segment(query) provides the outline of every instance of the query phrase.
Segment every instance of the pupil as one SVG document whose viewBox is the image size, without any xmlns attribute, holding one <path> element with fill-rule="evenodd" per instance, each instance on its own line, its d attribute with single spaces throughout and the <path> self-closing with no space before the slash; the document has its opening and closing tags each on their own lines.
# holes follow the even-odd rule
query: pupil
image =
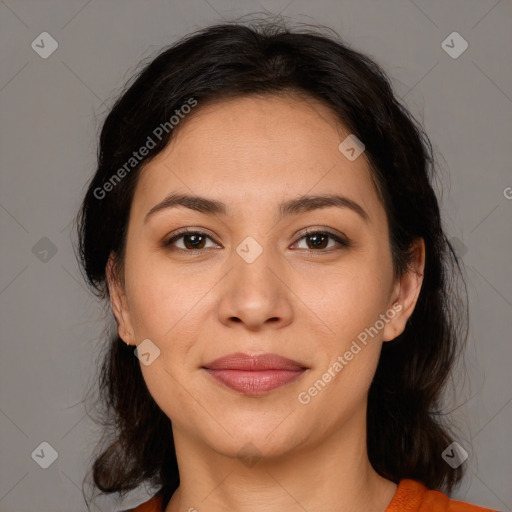
<svg viewBox="0 0 512 512">
<path fill-rule="evenodd" d="M 314 235 L 310 235 L 309 239 L 312 240 L 317 240 L 317 242 L 313 241 L 313 247 L 319 248 L 318 247 L 322 246 L 323 242 L 325 241 L 326 237 L 325 235 L 320 235 L 316 234 Z M 318 243 L 317 243 L 320 238 L 322 240 Z"/>
<path fill-rule="evenodd" d="M 194 248 L 199 248 L 197 247 L 201 244 L 202 240 L 199 240 L 203 237 L 201 235 L 193 234 L 191 235 L 187 235 L 186 238 L 190 244 Z"/>
</svg>

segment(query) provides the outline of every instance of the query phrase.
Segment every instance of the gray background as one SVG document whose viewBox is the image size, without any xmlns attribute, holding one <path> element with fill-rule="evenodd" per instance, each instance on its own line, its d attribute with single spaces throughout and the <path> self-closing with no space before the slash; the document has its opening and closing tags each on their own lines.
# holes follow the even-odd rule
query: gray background
<svg viewBox="0 0 512 512">
<path fill-rule="evenodd" d="M 82 399 L 94 373 L 95 359 L 103 342 L 104 309 L 85 288 L 74 257 L 72 223 L 86 185 L 94 170 L 97 133 L 108 107 L 141 58 L 153 57 L 161 47 L 204 25 L 266 9 L 294 20 L 331 26 L 356 48 L 374 57 L 389 72 L 397 93 L 425 126 L 437 152 L 443 180 L 442 206 L 446 227 L 466 265 L 470 299 L 470 332 L 463 376 L 462 367 L 449 400 L 461 429 L 458 441 L 469 453 L 467 477 L 456 494 L 457 498 L 503 510 L 512 510 L 511 461 L 512 388 L 511 383 L 512 274 L 510 270 L 512 189 L 510 166 L 512 123 L 512 3 L 506 0 L 454 1 L 313 1 L 298 0 L 238 2 L 227 0 L 151 1 L 60 0 L 46 1 L 0 0 L 1 67 L 0 92 L 1 137 L 0 226 L 2 254 L 0 273 L 1 343 L 0 373 L 0 511 L 85 511 L 80 489 L 88 459 L 99 431 L 86 415 Z M 59 457 L 48 469 L 41 469 L 30 455 L 44 440 L 54 447 Z M 45 60 L 30 45 L 45 30 L 58 42 L 58 50 Z M 467 50 L 455 60 L 440 45 L 455 30 L 470 44 Z M 133 493 L 124 505 L 141 502 L 151 490 Z M 114 510 L 114 505 L 106 499 L 95 510 Z"/>
</svg>

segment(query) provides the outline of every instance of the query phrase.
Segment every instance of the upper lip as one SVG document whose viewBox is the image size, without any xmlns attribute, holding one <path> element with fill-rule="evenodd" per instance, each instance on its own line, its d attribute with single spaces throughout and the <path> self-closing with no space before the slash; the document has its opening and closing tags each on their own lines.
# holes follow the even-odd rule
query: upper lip
<svg viewBox="0 0 512 512">
<path fill-rule="evenodd" d="M 233 353 L 219 358 L 203 366 L 203 368 L 215 370 L 237 370 L 246 371 L 279 370 L 303 370 L 308 368 L 298 362 L 275 354 L 270 353 L 258 355 L 250 355 L 242 353 Z"/>
</svg>

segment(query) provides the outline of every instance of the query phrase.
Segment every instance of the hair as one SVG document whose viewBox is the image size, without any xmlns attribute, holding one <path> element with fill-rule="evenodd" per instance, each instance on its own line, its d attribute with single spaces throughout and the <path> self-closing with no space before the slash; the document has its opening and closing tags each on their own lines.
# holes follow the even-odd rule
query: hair
<svg viewBox="0 0 512 512">
<path fill-rule="evenodd" d="M 467 337 L 466 306 L 456 282 L 463 277 L 461 264 L 443 230 L 438 202 L 433 187 L 436 170 L 431 142 L 419 124 L 395 96 L 388 77 L 372 59 L 350 48 L 334 33 L 327 36 L 317 27 L 288 27 L 282 22 L 267 22 L 250 24 L 230 23 L 214 25 L 191 34 L 162 51 L 138 73 L 116 101 L 103 123 L 99 142 L 97 170 L 89 184 L 78 215 L 79 259 L 90 287 L 102 299 L 107 299 L 106 265 L 111 252 L 115 257 L 115 271 L 122 271 L 129 213 L 140 169 L 165 148 L 176 130 L 163 130 L 153 149 L 105 194 L 97 193 L 126 163 L 153 132 L 193 98 L 199 105 L 249 95 L 299 94 L 322 102 L 363 144 L 375 186 L 386 211 L 394 273 L 398 277 L 411 269 L 414 242 L 420 237 L 425 241 L 426 258 L 422 287 L 415 308 L 402 334 L 391 342 L 384 343 L 375 375 L 369 391 L 367 414 L 367 447 L 370 463 L 380 475 L 397 483 L 406 477 L 420 481 L 430 488 L 450 492 L 463 476 L 464 465 L 453 470 L 440 455 L 453 440 L 449 424 L 445 423 L 441 401 L 453 365 Z M 93 485 L 102 492 L 124 494 L 146 482 L 158 488 L 165 507 L 180 483 L 170 420 L 150 395 L 133 349 L 112 333 L 101 364 L 98 392 L 103 411 L 104 437 L 92 466 Z"/>
</svg>

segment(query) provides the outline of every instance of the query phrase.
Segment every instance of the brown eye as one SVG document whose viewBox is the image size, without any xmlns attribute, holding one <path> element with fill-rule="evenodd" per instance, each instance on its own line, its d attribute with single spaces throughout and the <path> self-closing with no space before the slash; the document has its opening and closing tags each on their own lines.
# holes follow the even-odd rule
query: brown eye
<svg viewBox="0 0 512 512">
<path fill-rule="evenodd" d="M 343 247 L 349 247 L 349 241 L 332 233 L 323 231 L 310 231 L 300 238 L 299 241 L 306 240 L 306 247 L 302 247 L 308 250 L 317 250 L 322 251 L 326 249 L 332 249 L 336 247 L 336 244 L 340 245 Z M 330 246 L 329 244 L 330 240 L 334 242 Z"/>
<path fill-rule="evenodd" d="M 206 245 L 208 239 L 213 241 L 211 237 L 205 233 L 201 232 L 187 231 L 182 231 L 163 243 L 164 247 L 170 247 L 175 248 L 179 250 L 187 251 L 202 250 L 208 248 Z M 175 243 L 182 240 L 181 245 Z M 215 248 L 216 244 L 213 245 Z"/>
</svg>

